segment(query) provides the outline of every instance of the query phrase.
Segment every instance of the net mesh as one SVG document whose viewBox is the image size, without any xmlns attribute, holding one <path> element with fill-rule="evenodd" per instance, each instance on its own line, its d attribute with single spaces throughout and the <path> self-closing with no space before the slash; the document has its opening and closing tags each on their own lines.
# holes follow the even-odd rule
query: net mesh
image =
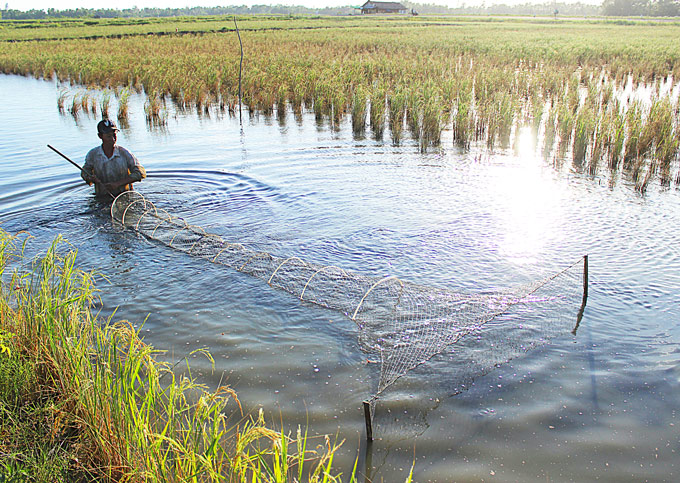
<svg viewBox="0 0 680 483">
<path fill-rule="evenodd" d="M 160 209 L 137 192 L 124 192 L 113 201 L 111 212 L 114 221 L 175 249 L 262 279 L 271 286 L 288 292 L 303 301 L 340 311 L 356 323 L 360 348 L 369 354 L 368 359 L 380 364 L 379 381 L 369 400 L 373 409 L 376 399 L 399 378 L 438 355 L 446 353 L 457 379 L 457 391 L 464 389 L 475 376 L 488 372 L 491 368 L 555 337 L 576 330 L 585 302 L 586 274 L 581 259 L 560 272 L 535 282 L 511 289 L 485 294 L 467 294 L 411 283 L 394 277 L 376 278 L 345 270 L 339 267 L 311 263 L 296 257 L 280 257 L 227 241 Z"/>
</svg>

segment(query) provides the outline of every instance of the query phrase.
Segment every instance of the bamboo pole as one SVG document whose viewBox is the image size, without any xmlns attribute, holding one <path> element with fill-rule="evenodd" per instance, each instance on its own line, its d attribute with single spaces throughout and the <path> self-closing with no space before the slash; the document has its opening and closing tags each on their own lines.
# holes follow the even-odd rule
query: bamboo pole
<svg viewBox="0 0 680 483">
<path fill-rule="evenodd" d="M 90 174 L 86 172 L 85 172 L 83 168 L 79 165 L 63 154 L 55 148 L 48 144 L 47 147 L 62 157 L 73 165 L 77 168 L 82 172 L 86 174 Z M 107 192 L 111 197 L 115 199 L 116 198 L 102 183 L 102 185 Z"/>
</svg>

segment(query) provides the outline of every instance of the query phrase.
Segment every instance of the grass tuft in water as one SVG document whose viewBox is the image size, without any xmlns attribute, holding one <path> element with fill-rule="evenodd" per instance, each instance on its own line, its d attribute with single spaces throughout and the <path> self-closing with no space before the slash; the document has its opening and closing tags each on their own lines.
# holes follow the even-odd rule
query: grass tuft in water
<svg viewBox="0 0 680 483">
<path fill-rule="evenodd" d="M 121 89 L 118 95 L 118 112 L 117 117 L 119 121 L 126 121 L 128 117 L 128 113 L 130 92 L 129 88 Z"/>
</svg>

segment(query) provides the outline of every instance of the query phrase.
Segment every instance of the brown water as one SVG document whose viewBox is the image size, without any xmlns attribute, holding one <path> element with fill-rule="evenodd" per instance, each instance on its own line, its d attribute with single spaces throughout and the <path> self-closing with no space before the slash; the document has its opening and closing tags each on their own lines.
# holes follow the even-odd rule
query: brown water
<svg viewBox="0 0 680 483">
<path fill-rule="evenodd" d="M 377 439 L 366 452 L 361 401 L 374 390 L 379 370 L 359 349 L 355 324 L 341 313 L 306 305 L 258 280 L 180 253 L 112 225 L 106 208 L 97 203 L 73 167 L 45 147 L 49 143 L 81 164 L 88 149 L 96 145 L 96 116 L 61 114 L 57 108 L 58 87 L 54 83 L 0 75 L 0 222 L 6 231 L 28 230 L 34 237 L 31 252 L 42 250 L 61 232 L 77 249 L 81 268 L 98 268 L 108 279 L 100 281 L 103 317 L 112 313 L 141 325 L 146 341 L 167 352 L 168 360 L 178 360 L 198 348 L 207 347 L 217 360 L 214 373 L 202 357 L 189 356 L 192 365 L 208 385 L 229 382 L 247 408 L 263 407 L 271 421 L 292 430 L 308 424 L 311 433 L 346 439 L 337 466 L 347 473 L 358 456 L 360 472 L 380 481 L 403 481 L 415 461 L 415 481 L 677 481 L 680 444 L 676 413 L 680 403 L 680 253 L 680 193 L 653 183 L 641 197 L 624 175 L 586 175 L 572 169 L 567 159 L 558 170 L 535 155 L 530 139 L 515 152 L 460 152 L 444 137 L 443 149 L 422 155 L 411 139 L 398 146 L 368 138 L 355 140 L 348 123 L 335 130 L 315 122 L 313 114 L 280 119 L 245 115 L 243 121 L 213 112 L 209 116 L 169 111 L 167 125 L 153 129 L 145 123 L 142 97 L 132 96 L 129 126 L 119 134 L 119 143 L 134 152 L 150 173 L 137 189 L 164 209 L 227 239 L 258 249 L 377 276 L 390 275 L 421 284 L 477 293 L 521 284 L 560 269 L 587 252 L 591 259 L 589 300 L 578 335 L 562 337 L 477 379 L 469 391 L 453 396 L 456 381 L 446 353 L 402 379 L 385 396 L 376 413 Z"/>
</svg>

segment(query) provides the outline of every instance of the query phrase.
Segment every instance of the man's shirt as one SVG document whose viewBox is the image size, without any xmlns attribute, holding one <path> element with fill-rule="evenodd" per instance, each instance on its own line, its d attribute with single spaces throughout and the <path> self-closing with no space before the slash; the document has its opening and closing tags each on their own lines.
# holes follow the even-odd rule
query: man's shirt
<svg viewBox="0 0 680 483">
<path fill-rule="evenodd" d="M 119 146 L 114 146 L 114 151 L 112 157 L 108 159 L 101 145 L 92 149 L 87 153 L 83 170 L 90 175 L 94 174 L 102 183 L 109 183 L 119 181 L 129 176 L 135 181 L 140 181 L 146 177 L 146 172 L 134 155 L 124 148 Z M 104 187 L 95 183 L 95 191 L 97 195 L 107 195 L 108 193 Z M 115 196 L 127 190 L 131 189 L 131 185 L 126 185 L 117 190 L 113 190 L 111 194 Z"/>
</svg>

